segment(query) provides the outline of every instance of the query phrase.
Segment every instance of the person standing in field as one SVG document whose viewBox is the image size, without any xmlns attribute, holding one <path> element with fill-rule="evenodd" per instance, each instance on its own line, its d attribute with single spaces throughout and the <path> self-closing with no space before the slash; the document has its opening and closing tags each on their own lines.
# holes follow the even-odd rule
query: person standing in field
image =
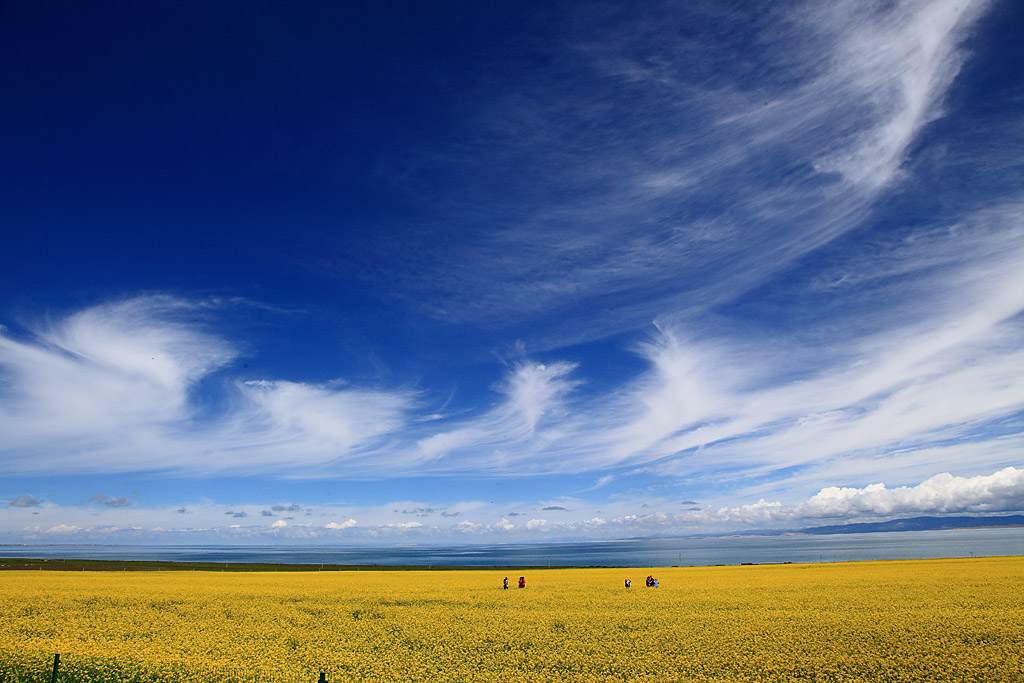
<svg viewBox="0 0 1024 683">
<path fill-rule="evenodd" d="M 521 576 L 520 578 L 519 576 L 518 586 L 520 589 L 525 588 L 525 577 Z"/>
<path fill-rule="evenodd" d="M 504 590 L 508 590 L 508 579 L 506 576 L 503 581 L 503 588 Z"/>
<path fill-rule="evenodd" d="M 627 578 L 625 580 L 625 588 L 630 588 L 631 584 L 630 580 L 631 579 Z"/>
</svg>

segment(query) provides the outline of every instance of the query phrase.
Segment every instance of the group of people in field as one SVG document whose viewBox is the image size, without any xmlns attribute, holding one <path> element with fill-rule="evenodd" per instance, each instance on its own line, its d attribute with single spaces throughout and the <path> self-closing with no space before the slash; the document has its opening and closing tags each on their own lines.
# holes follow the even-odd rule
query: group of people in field
<svg viewBox="0 0 1024 683">
<path fill-rule="evenodd" d="M 646 587 L 659 587 L 659 580 L 650 575 L 646 576 Z M 518 588 L 522 589 L 526 587 L 525 578 L 524 576 L 520 576 L 518 580 Z M 508 577 L 504 577 L 503 582 L 503 590 L 509 590 L 509 581 Z M 627 577 L 625 580 L 625 588 L 631 588 L 631 580 Z"/>
<path fill-rule="evenodd" d="M 518 580 L 518 588 L 522 589 L 526 587 L 525 578 L 524 576 L 520 576 Z M 509 586 L 509 582 L 508 577 L 505 577 L 503 581 L 503 589 L 508 591 Z"/>
<path fill-rule="evenodd" d="M 646 587 L 659 587 L 659 580 L 650 575 L 646 576 Z M 631 581 L 628 577 L 625 580 L 625 588 L 631 588 Z"/>
</svg>

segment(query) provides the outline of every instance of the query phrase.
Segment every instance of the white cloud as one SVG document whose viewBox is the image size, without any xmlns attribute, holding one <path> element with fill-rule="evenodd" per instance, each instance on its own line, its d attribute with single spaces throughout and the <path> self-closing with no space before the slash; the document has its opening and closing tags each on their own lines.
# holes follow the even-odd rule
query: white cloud
<svg viewBox="0 0 1024 683">
<path fill-rule="evenodd" d="M 788 337 L 693 339 L 666 328 L 656 340 L 641 349 L 651 368 L 619 392 L 590 402 L 586 417 L 562 426 L 568 435 L 551 449 L 565 470 L 657 462 L 658 472 L 680 476 L 754 480 L 785 469 L 787 476 L 776 479 L 780 489 L 792 486 L 802 475 L 793 468 L 809 468 L 820 485 L 883 464 L 889 470 L 914 462 L 914 477 L 969 457 L 976 469 L 1020 463 L 1016 441 L 1006 438 L 1015 428 L 1003 424 L 1024 409 L 1024 330 L 1019 321 L 1024 305 L 1024 210 L 1015 205 L 987 210 L 945 229 L 920 230 L 902 245 L 880 245 L 870 265 L 858 264 L 861 285 L 832 293 L 836 308 L 821 325 L 842 330 L 842 335 L 809 333 L 815 344 L 795 343 Z M 864 294 L 879 298 L 879 307 L 867 316 L 857 309 Z"/>
<path fill-rule="evenodd" d="M 814 18 L 834 22 L 829 28 L 841 36 L 833 55 L 833 69 L 819 82 L 822 87 L 835 87 L 833 97 L 843 96 L 861 106 L 851 108 L 849 115 L 857 118 L 858 124 L 852 124 L 845 138 L 837 141 L 845 146 L 818 161 L 819 169 L 837 171 L 854 184 L 875 188 L 888 183 L 899 167 L 908 144 L 922 127 L 941 113 L 938 108 L 944 93 L 957 74 L 964 60 L 964 53 L 956 46 L 987 2 L 961 2 L 957 0 L 924 0 L 896 3 L 886 11 L 880 12 L 871 3 L 855 3 L 830 16 L 815 12 Z"/>
<path fill-rule="evenodd" d="M 356 527 L 358 522 L 354 519 L 350 518 L 344 522 L 340 523 L 335 522 L 331 522 L 325 525 L 325 529 L 344 529 Z"/>
<path fill-rule="evenodd" d="M 577 383 L 566 378 L 575 366 L 568 363 L 559 363 L 548 365 L 537 363 L 524 363 L 517 366 L 502 389 L 508 400 L 506 409 L 521 420 L 523 426 L 528 433 L 533 433 L 538 423 L 546 414 L 558 408 L 558 403 Z"/>
<path fill-rule="evenodd" d="M 943 102 L 969 55 L 963 44 L 989 3 L 967 0 L 917 0 L 887 3 L 843 0 L 827 3 L 791 3 L 755 16 L 747 10 L 651 2 L 604 22 L 602 12 L 574 11 L 574 40 L 553 34 L 546 43 L 552 67 L 531 69 L 528 80 L 481 84 L 478 105 L 462 124 L 468 139 L 423 151 L 409 162 L 441 172 L 460 188 L 457 196 L 425 192 L 422 201 L 459 210 L 464 193 L 481 199 L 472 209 L 497 228 L 445 249 L 443 260 L 393 254 L 400 294 L 441 318 L 503 326 L 513 321 L 541 322 L 549 334 L 530 341 L 532 347 L 588 341 L 639 328 L 666 312 L 709 310 L 755 287 L 829 240 L 861 227 L 879 193 L 899 180 L 908 151 L 924 129 L 943 114 Z M 692 26 L 723 26 L 719 35 L 694 34 Z M 703 67 L 707 59 L 717 63 L 713 78 Z M 493 215 L 480 207 L 492 198 Z M 525 162 L 530 176 L 518 177 Z"/>
<path fill-rule="evenodd" d="M 354 516 L 343 522 L 329 522 L 320 527 L 277 521 L 271 526 L 227 524 L 224 505 L 196 505 L 188 527 L 182 527 L 175 507 L 101 511 L 99 518 L 92 507 L 47 505 L 34 516 L 27 510 L 0 507 L 0 534 L 12 540 L 35 542 L 61 535 L 73 535 L 81 542 L 129 542 L 155 537 L 170 543 L 289 539 L 318 543 L 337 541 L 337 531 L 348 529 L 346 540 L 361 542 L 403 537 L 409 534 L 437 540 L 488 539 L 496 541 L 549 539 L 614 538 L 678 535 L 759 528 L 795 529 L 827 523 L 880 520 L 923 515 L 998 514 L 1024 511 L 1024 468 L 1006 467 L 996 472 L 970 476 L 939 474 L 914 485 L 891 486 L 881 482 L 860 486 L 826 487 L 804 500 L 784 501 L 770 499 L 689 509 L 690 501 L 655 497 L 642 493 L 615 496 L 615 500 L 591 501 L 578 500 L 555 521 L 535 517 L 518 526 L 501 512 L 508 505 L 465 503 L 476 512 L 472 519 L 432 527 L 417 521 L 395 521 L 397 513 L 380 506 L 346 508 L 353 514 L 370 521 L 358 524 Z M 33 519 L 34 526 L 24 527 L 25 519 Z"/>
<path fill-rule="evenodd" d="M 519 462 L 527 461 L 541 450 L 551 437 L 545 429 L 566 416 L 566 397 L 579 383 L 569 376 L 577 366 L 570 363 L 549 363 L 524 362 L 514 366 L 508 376 L 497 388 L 504 398 L 495 407 L 479 416 L 456 423 L 456 428 L 420 439 L 416 444 L 416 461 L 434 463 L 438 469 L 460 471 L 503 469 Z"/>
<path fill-rule="evenodd" d="M 411 392 L 313 385 L 284 381 L 255 381 L 235 384 L 229 407 L 221 414 L 203 415 L 193 394 L 200 382 L 230 363 L 237 356 L 234 344 L 203 331 L 200 320 L 212 307 L 165 296 L 149 296 L 92 307 L 42 328 L 28 341 L 0 333 L 0 369 L 6 376 L 0 407 L 2 468 L 15 472 L 108 472 L 175 469 L 194 473 L 244 469 L 248 473 L 302 471 L 309 476 L 314 468 L 330 461 L 345 461 L 350 469 L 379 466 L 366 464 L 381 438 L 403 426 L 414 399 Z"/>
<path fill-rule="evenodd" d="M 891 488 L 880 482 L 861 487 L 826 487 L 804 502 L 793 504 L 762 500 L 756 503 L 710 511 L 691 513 L 688 517 L 695 520 L 747 524 L 809 523 L 814 520 L 829 519 L 857 520 L 914 515 L 940 515 L 944 514 L 1018 512 L 1024 509 L 1024 470 L 1008 467 L 992 474 L 964 477 L 944 473 L 936 475 L 916 485 Z"/>
<path fill-rule="evenodd" d="M 873 214 L 882 192 L 907 179 L 904 163 L 923 129 L 943 114 L 943 104 L 968 55 L 962 45 L 988 3 L 956 0 L 913 0 L 889 3 L 842 0 L 783 7 L 752 27 L 756 79 L 739 65 L 713 85 L 694 71 L 691 55 L 707 46 L 678 32 L 681 9 L 653 5 L 610 33 L 584 12 L 577 18 L 587 40 L 554 46 L 557 66 L 485 94 L 470 136 L 499 140 L 493 155 L 466 146 L 496 169 L 535 167 L 529 178 L 502 177 L 496 213 L 479 218 L 495 225 L 436 260 L 410 248 L 418 264 L 394 263 L 408 296 L 439 317 L 501 329 L 527 320 L 545 354 L 571 342 L 595 340 L 658 320 L 661 330 L 638 350 L 647 367 L 599 394 L 580 391 L 588 374 L 604 370 L 581 361 L 522 361 L 494 383 L 496 401 L 482 400 L 455 418 L 420 409 L 425 392 L 272 378 L 232 381 L 230 369 L 244 343 L 206 324 L 216 306 L 167 296 L 148 296 L 94 306 L 18 336 L 0 325 L 0 469 L 25 474 L 169 470 L 190 475 L 239 472 L 299 477 L 597 473 L 596 490 L 618 480 L 607 468 L 638 468 L 775 500 L 780 489 L 798 486 L 804 496 L 837 480 L 851 483 L 849 500 L 864 506 L 911 505 L 890 490 L 859 488 L 881 473 L 912 482 L 969 461 L 972 474 L 1021 463 L 1018 418 L 1024 408 L 1024 209 L 1016 192 L 981 210 L 961 207 L 947 222 L 915 227 Z M 752 290 L 766 285 L 813 321 L 763 322 L 779 311 L 770 307 L 726 318 Z M 858 245 L 854 257 L 821 249 L 824 244 L 884 218 L 887 241 Z M 793 506 L 765 502 L 735 506 L 735 519 L 767 520 L 795 513 Z M 658 518 L 588 512 L 573 524 L 661 523 Z M 222 377 L 225 385 L 214 411 L 195 398 Z M 816 249 L 827 266 L 807 276 L 799 260 Z M 508 519 L 475 517 L 481 528 L 507 529 Z M 485 177 L 465 193 L 488 198 Z M 388 522 L 353 510 L 367 527 Z M 441 214 L 453 198 L 429 195 Z M 531 531 L 557 526 L 535 518 L 525 525 Z M 789 288 L 771 278 L 789 267 Z M 844 492 L 814 504 L 839 506 Z"/>
<path fill-rule="evenodd" d="M 609 413 L 628 417 L 627 423 L 610 416 L 605 425 L 621 424 L 615 428 L 590 432 L 609 442 L 605 457 L 618 461 L 628 460 L 640 453 L 649 453 L 667 439 L 684 431 L 699 431 L 708 420 L 721 418 L 735 408 L 731 360 L 708 345 L 685 343 L 669 330 L 660 330 L 659 338 L 641 348 L 641 352 L 651 365 L 651 370 L 639 379 L 624 397 L 605 410 Z"/>
<path fill-rule="evenodd" d="M 495 439 L 494 435 L 481 428 L 470 426 L 433 434 L 418 440 L 416 446 L 421 460 L 425 462 L 431 462 L 451 452 L 482 442 Z"/>
<path fill-rule="evenodd" d="M 401 390 L 392 392 L 354 388 L 336 388 L 284 381 L 268 381 L 260 380 L 238 385 L 244 407 L 228 419 L 229 430 L 212 434 L 211 445 L 217 450 L 218 468 L 252 468 L 261 466 L 286 471 L 297 466 L 307 474 L 315 467 L 335 460 L 351 470 L 382 465 L 376 448 L 381 438 L 405 426 L 407 412 L 412 406 L 412 395 Z M 291 465 L 281 455 L 282 449 L 287 450 Z M 233 452 L 243 446 L 238 456 L 233 457 Z"/>
<path fill-rule="evenodd" d="M 166 297 L 147 297 L 93 307 L 37 331 L 34 341 L 19 341 L 7 335 L 0 335 L 0 366 L 8 376 L 8 388 L 0 405 L 0 426 L 5 435 L 2 447 L 9 451 L 8 464 L 16 464 L 23 452 L 28 460 L 37 460 L 35 446 L 40 438 L 50 443 L 54 450 L 105 451 L 127 441 L 134 446 L 159 438 L 168 425 L 188 420 L 194 415 L 187 394 L 199 379 L 230 362 L 236 354 L 227 343 L 179 320 L 188 314 L 189 304 Z M 73 468 L 77 463 L 68 457 L 63 463 Z"/>
<path fill-rule="evenodd" d="M 842 517 L 864 515 L 897 515 L 911 513 L 927 513 L 932 514 L 1003 511 L 1024 509 L 1024 470 L 1008 467 L 993 474 L 973 477 L 959 477 L 946 473 L 936 475 L 915 486 L 903 486 L 890 489 L 882 482 L 861 488 L 827 487 L 796 509 L 799 515 L 809 517 Z"/>
<path fill-rule="evenodd" d="M 796 343 L 784 336 L 744 340 L 739 337 L 687 334 L 682 323 L 664 325 L 639 351 L 650 368 L 602 395 L 576 391 L 590 367 L 569 362 L 519 362 L 497 385 L 500 401 L 476 417 L 418 421 L 418 397 L 413 392 L 266 380 L 234 384 L 226 410 L 200 419 L 189 393 L 194 384 L 233 358 L 232 343 L 209 336 L 187 318 L 198 305 L 165 298 L 133 300 L 82 312 L 26 341 L 0 335 L 0 362 L 7 375 L 0 415 L 4 435 L 2 467 L 11 472 L 92 472 L 170 469 L 191 473 L 244 471 L 310 478 L 344 473 L 388 477 L 399 471 L 408 474 L 601 472 L 611 467 L 651 466 L 666 475 L 728 479 L 753 487 L 769 474 L 782 488 L 798 482 L 810 492 L 838 480 L 859 484 L 879 461 L 888 468 L 915 467 L 901 476 L 928 476 L 968 452 L 976 469 L 1003 467 L 1021 462 L 999 424 L 1024 409 L 1024 331 L 1019 322 L 1024 299 L 1024 207 L 1010 203 L 965 217 L 951 225 L 918 228 L 907 239 L 836 262 L 830 273 L 815 272 L 802 286 L 824 288 L 837 304 L 823 324 L 845 332 Z M 855 309 L 864 294 L 886 301 L 868 316 Z M 152 376 L 145 374 L 144 348 L 161 360 Z M 66 401 L 89 403 L 85 419 Z M 613 481 L 612 474 L 602 474 L 599 485 Z"/>
</svg>

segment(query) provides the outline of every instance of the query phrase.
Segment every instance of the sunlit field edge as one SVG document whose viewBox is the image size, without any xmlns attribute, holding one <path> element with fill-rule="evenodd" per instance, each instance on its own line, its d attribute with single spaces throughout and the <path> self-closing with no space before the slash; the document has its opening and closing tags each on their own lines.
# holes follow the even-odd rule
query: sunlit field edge
<svg viewBox="0 0 1024 683">
<path fill-rule="evenodd" d="M 142 573 L 13 571 L 0 573 L 0 680 L 16 683 L 48 680 L 54 654 L 61 653 L 60 681 L 317 681 L 320 671 L 332 683 L 359 681 L 1024 681 L 1021 653 L 1024 649 L 1024 556 L 875 562 L 635 569 L 534 569 L 524 573 L 526 589 L 516 588 L 520 573 L 506 570 L 265 573 L 153 572 Z M 658 578 L 658 588 L 644 587 L 647 574 Z"/>
</svg>

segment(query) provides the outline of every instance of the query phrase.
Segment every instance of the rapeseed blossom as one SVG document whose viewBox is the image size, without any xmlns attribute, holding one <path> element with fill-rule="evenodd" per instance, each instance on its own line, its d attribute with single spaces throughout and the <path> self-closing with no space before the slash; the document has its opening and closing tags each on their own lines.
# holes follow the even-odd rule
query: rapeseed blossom
<svg viewBox="0 0 1024 683">
<path fill-rule="evenodd" d="M 550 681 L 1024 681 L 1024 594 L 1020 591 L 1024 557 L 698 568 L 534 570 L 528 574 L 527 589 L 502 590 L 503 571 L 361 571 L 289 573 L 172 572 L 128 573 L 10 571 L 0 574 L 0 680 L 14 682 L 43 680 L 53 653 L 61 653 L 66 680 L 205 683 L 219 681 L 315 681 L 322 670 L 330 683 L 365 681 L 499 681 L 506 683 Z M 624 577 L 658 576 L 659 588 L 624 587 Z"/>
</svg>

